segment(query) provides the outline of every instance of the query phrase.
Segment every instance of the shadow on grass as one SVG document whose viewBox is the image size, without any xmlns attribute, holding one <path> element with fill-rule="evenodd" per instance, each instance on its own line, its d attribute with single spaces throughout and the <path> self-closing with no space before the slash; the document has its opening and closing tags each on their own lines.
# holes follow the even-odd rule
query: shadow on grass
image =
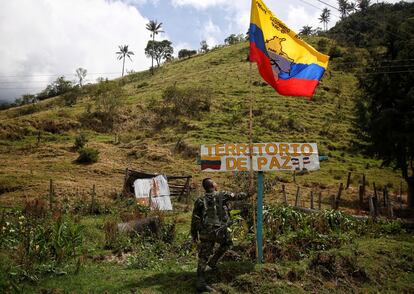
<svg viewBox="0 0 414 294">
<path fill-rule="evenodd" d="M 141 290 L 149 290 L 149 289 L 163 293 L 173 293 L 171 294 L 180 293 L 196 293 L 195 287 L 196 283 L 196 272 L 182 271 L 184 272 L 168 272 L 158 273 L 144 278 L 144 279 L 131 283 L 126 284 L 124 287 L 141 293 Z M 219 268 L 217 271 L 207 270 L 206 274 L 206 278 L 209 284 L 224 283 L 230 283 L 237 278 L 237 276 L 251 272 L 254 270 L 254 263 L 248 262 L 226 262 L 219 264 Z"/>
</svg>

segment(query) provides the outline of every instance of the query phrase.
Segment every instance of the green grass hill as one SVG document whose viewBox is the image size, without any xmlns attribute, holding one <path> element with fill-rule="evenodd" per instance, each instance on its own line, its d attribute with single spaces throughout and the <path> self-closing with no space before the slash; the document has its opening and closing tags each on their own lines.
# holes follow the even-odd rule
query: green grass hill
<svg viewBox="0 0 414 294">
<path fill-rule="evenodd" d="M 49 179 L 54 179 L 58 187 L 68 190 L 89 189 L 94 182 L 100 191 L 117 190 L 122 188 L 123 172 L 126 168 L 171 174 L 191 174 L 198 180 L 203 177 L 197 162 L 199 146 L 206 143 L 248 142 L 249 102 L 253 98 L 254 142 L 317 142 L 320 155 L 327 155 L 329 159 L 321 163 L 321 170 L 296 177 L 297 183 L 302 186 L 319 188 L 324 191 L 336 189 L 339 182 L 345 182 L 348 171 L 352 171 L 351 184 L 356 187 L 364 173 L 369 183 L 376 182 L 378 187 L 388 186 L 393 191 L 399 192 L 400 175 L 391 169 L 380 167 L 381 161 L 366 157 L 358 147 L 359 141 L 353 130 L 357 85 L 355 74 L 343 65 L 348 50 L 323 37 L 310 37 L 309 41 L 316 47 L 325 51 L 340 50 L 342 55 L 334 58 L 311 101 L 298 97 L 281 97 L 260 78 L 255 64 L 251 70 L 247 61 L 248 43 L 241 43 L 216 49 L 205 54 L 199 54 L 188 59 L 174 61 L 156 70 L 154 76 L 148 71 L 132 74 L 115 81 L 85 86 L 81 91 L 76 93 L 76 103 L 66 107 L 67 95 L 44 100 L 36 104 L 13 108 L 0 112 L 0 194 L 0 202 L 18 203 L 24 198 L 46 194 Z M 100 150 L 100 160 L 96 164 L 82 165 L 75 162 L 78 155 L 72 148 L 76 136 L 81 132 L 86 134 L 89 141 L 87 146 Z M 270 173 L 265 177 L 286 182 L 289 189 L 295 190 L 292 175 L 284 173 Z M 228 188 L 234 187 L 233 174 L 214 174 Z M 278 198 L 276 191 L 272 191 L 266 199 Z M 363 58 L 365 53 L 363 49 L 352 52 Z"/>
</svg>

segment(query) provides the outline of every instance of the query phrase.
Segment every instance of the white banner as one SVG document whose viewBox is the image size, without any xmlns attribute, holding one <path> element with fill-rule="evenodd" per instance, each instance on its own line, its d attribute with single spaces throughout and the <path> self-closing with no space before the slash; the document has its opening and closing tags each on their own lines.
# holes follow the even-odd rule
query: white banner
<svg viewBox="0 0 414 294">
<path fill-rule="evenodd" d="M 248 143 L 228 143 L 226 144 L 215 144 L 201 145 L 201 169 L 204 171 L 219 172 L 232 171 L 246 171 L 250 170 L 250 157 L 252 160 L 252 168 L 256 171 L 283 171 L 306 170 L 312 171 L 320 169 L 318 152 L 316 143 L 252 143 L 252 156 L 250 156 L 250 149 Z"/>
</svg>

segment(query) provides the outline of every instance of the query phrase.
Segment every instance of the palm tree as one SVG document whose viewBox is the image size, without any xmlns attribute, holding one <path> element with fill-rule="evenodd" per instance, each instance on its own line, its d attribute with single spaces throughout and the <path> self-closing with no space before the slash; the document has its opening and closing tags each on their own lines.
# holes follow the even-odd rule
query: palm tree
<svg viewBox="0 0 414 294">
<path fill-rule="evenodd" d="M 150 20 L 150 22 L 146 25 L 146 29 L 150 31 L 153 43 L 154 44 L 155 39 L 155 35 L 159 34 L 157 33 L 161 33 L 163 32 L 161 29 L 162 25 L 161 21 L 159 24 L 157 21 L 158 20 Z M 152 64 L 151 69 L 153 74 L 153 62 L 154 60 L 152 56 Z"/>
<path fill-rule="evenodd" d="M 119 60 L 123 59 L 122 76 L 123 78 L 124 73 L 125 57 L 128 57 L 132 62 L 130 55 L 134 55 L 134 53 L 133 52 L 128 50 L 128 46 L 130 45 L 123 45 L 125 46 L 119 45 L 119 50 L 121 50 L 115 53 L 119 55 L 118 57 L 118 61 Z"/>
<path fill-rule="evenodd" d="M 326 8 L 324 8 L 319 18 L 320 22 L 323 23 L 324 29 L 326 32 L 327 30 L 327 25 L 330 19 L 330 10 Z"/>
</svg>

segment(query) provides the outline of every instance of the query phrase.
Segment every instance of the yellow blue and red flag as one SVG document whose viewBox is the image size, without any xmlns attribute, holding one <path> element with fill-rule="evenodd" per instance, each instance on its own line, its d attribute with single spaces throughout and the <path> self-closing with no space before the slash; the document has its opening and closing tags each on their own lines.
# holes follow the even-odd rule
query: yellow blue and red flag
<svg viewBox="0 0 414 294">
<path fill-rule="evenodd" d="M 298 35 L 291 30 L 271 12 L 261 0 L 252 0 L 251 17 L 249 34 L 250 42 L 250 61 L 257 63 L 259 71 L 264 80 L 276 90 L 280 94 L 286 96 L 299 96 L 312 97 L 313 94 L 328 65 L 329 57 L 319 52 L 300 38 Z"/>
</svg>

